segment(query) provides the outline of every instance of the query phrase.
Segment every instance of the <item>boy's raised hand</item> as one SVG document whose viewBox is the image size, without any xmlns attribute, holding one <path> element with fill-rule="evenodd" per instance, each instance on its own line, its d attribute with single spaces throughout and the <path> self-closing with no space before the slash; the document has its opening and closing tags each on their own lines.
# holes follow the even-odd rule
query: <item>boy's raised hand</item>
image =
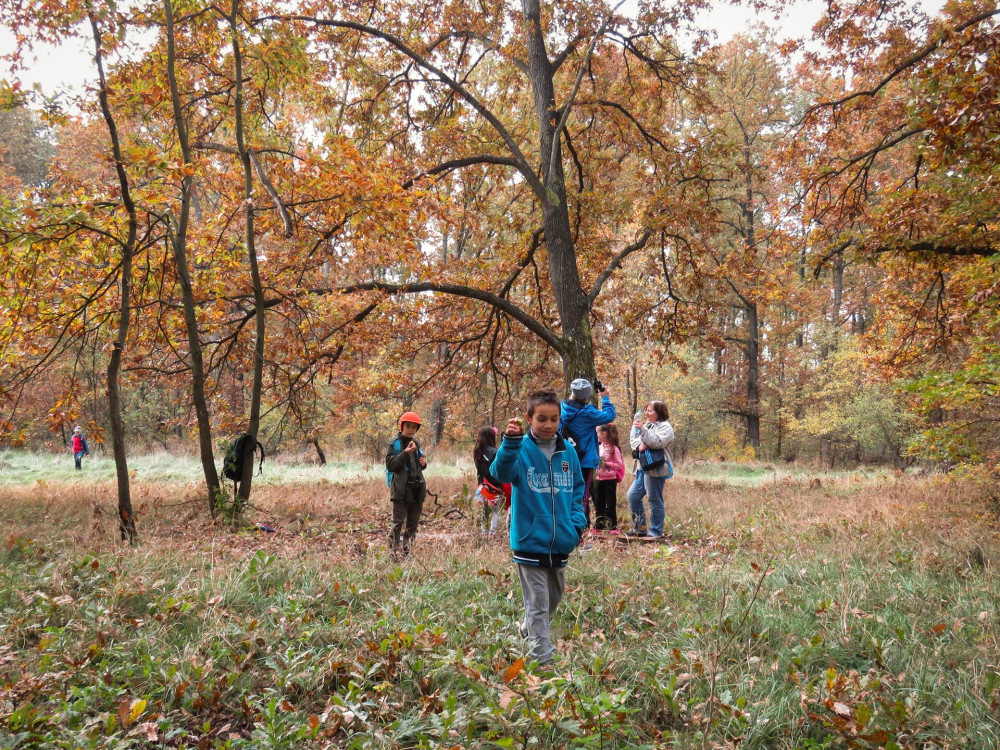
<svg viewBox="0 0 1000 750">
<path fill-rule="evenodd" d="M 417 446 L 416 442 L 411 440 L 403 451 L 407 453 L 412 453 L 417 450 Z"/>
<path fill-rule="evenodd" d="M 511 437 L 523 436 L 524 432 L 523 421 L 520 417 L 510 419 L 506 428 L 504 434 Z"/>
</svg>

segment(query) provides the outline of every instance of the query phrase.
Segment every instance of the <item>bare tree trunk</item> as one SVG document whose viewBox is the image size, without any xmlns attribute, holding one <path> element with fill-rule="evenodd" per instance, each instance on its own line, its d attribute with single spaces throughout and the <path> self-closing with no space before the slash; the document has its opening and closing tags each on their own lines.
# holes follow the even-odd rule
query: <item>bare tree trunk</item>
<svg viewBox="0 0 1000 750">
<path fill-rule="evenodd" d="M 137 537 L 136 526 L 130 498 L 130 482 L 127 462 L 125 432 L 121 409 L 120 370 L 123 351 L 127 341 L 130 319 L 130 301 L 132 282 L 132 265 L 136 244 L 138 221 L 126 171 L 117 127 L 109 105 L 107 86 L 103 65 L 102 36 L 95 17 L 90 12 L 89 16 L 95 44 L 95 56 L 99 77 L 99 87 L 98 92 L 101 109 L 108 129 L 113 151 L 121 198 L 128 216 L 127 239 L 121 244 L 122 258 L 120 277 L 120 297 L 118 329 L 107 369 L 109 423 L 116 469 L 120 539 L 134 545 Z"/>
<path fill-rule="evenodd" d="M 757 304 L 753 302 L 746 307 L 748 340 L 747 345 L 748 368 L 747 377 L 746 443 L 755 448 L 760 447 L 760 405 L 759 382 L 759 323 L 757 311 Z"/>
<path fill-rule="evenodd" d="M 561 112 L 556 109 L 553 79 L 553 68 L 546 51 L 541 25 L 540 0 L 522 0 L 528 56 L 528 69 L 533 91 L 536 116 L 538 126 L 542 181 L 545 189 L 545 199 L 542 203 L 544 233 L 552 287 L 562 326 L 564 379 L 567 389 L 571 380 L 577 377 L 592 379 L 596 375 L 592 334 L 589 322 L 590 302 L 581 285 L 570 222 L 561 152 L 561 138 L 557 137 L 556 124 Z"/>
<path fill-rule="evenodd" d="M 774 454 L 775 459 L 780 458 L 783 450 L 784 404 L 783 396 L 785 387 L 785 364 L 783 355 L 780 355 L 779 362 L 776 413 L 777 417 L 776 434 L 776 444 Z"/>
<path fill-rule="evenodd" d="M 231 30 L 235 70 L 235 137 L 244 172 L 245 238 L 254 297 L 255 317 L 255 341 L 253 367 L 253 377 L 248 432 L 255 439 L 248 442 L 248 455 L 244 456 L 243 475 L 239 485 L 240 509 L 247 504 L 251 492 L 253 473 L 253 457 L 260 419 L 265 338 L 265 302 L 255 248 L 253 190 L 253 170 L 249 152 L 246 148 L 243 117 L 243 60 L 238 31 L 239 9 L 239 0 L 233 0 L 229 21 Z"/>
<path fill-rule="evenodd" d="M 321 466 L 325 466 L 327 462 L 325 454 L 320 445 L 318 438 L 314 437 L 311 441 L 317 453 L 318 459 Z"/>
<path fill-rule="evenodd" d="M 633 360 L 627 372 L 626 380 L 627 388 L 628 402 L 631 408 L 630 415 L 634 415 L 638 410 L 638 392 L 639 388 L 638 379 L 638 372 L 637 363 Z"/>
<path fill-rule="evenodd" d="M 430 423 L 431 429 L 430 433 L 429 446 L 439 446 L 443 439 L 447 416 L 446 409 L 446 401 L 442 399 L 437 399 L 432 403 L 430 417 Z"/>
<path fill-rule="evenodd" d="M 200 457 L 206 484 L 208 508 L 211 514 L 215 516 L 217 499 L 222 492 L 214 459 L 211 424 L 206 395 L 204 362 L 196 315 L 194 294 L 186 256 L 186 239 L 192 196 L 192 177 L 188 175 L 181 180 L 181 209 L 170 239 L 181 289 L 183 311 L 188 343 L 192 381 L 191 393 L 197 419 Z M 168 65 L 167 70 L 175 125 L 184 163 L 191 164 L 191 151 L 176 78 L 174 19 L 171 0 L 164 0 L 166 20 Z"/>
<path fill-rule="evenodd" d="M 747 318 L 747 366 L 746 443 L 755 448 L 760 447 L 760 400 L 759 385 L 760 363 L 760 330 L 755 290 L 751 292 L 745 299 L 745 310 Z M 746 246 L 756 260 L 757 255 L 755 229 L 752 150 L 750 142 L 745 133 L 744 161 L 745 193 L 744 213 Z"/>
<path fill-rule="evenodd" d="M 835 331 L 838 331 L 840 326 L 840 317 L 842 304 L 845 264 L 842 256 L 838 256 L 834 259 L 833 266 L 833 305 L 831 317 L 831 323 Z"/>
<path fill-rule="evenodd" d="M 429 445 L 433 447 L 440 445 L 443 439 L 447 415 L 446 411 L 447 401 L 443 398 L 435 398 L 431 406 L 430 417 L 430 432 Z M 450 354 L 448 343 L 439 343 L 436 350 L 436 357 L 439 365 L 445 365 Z M 443 233 L 440 252 L 440 259 L 443 267 L 447 262 L 449 251 L 449 234 L 446 229 Z"/>
</svg>

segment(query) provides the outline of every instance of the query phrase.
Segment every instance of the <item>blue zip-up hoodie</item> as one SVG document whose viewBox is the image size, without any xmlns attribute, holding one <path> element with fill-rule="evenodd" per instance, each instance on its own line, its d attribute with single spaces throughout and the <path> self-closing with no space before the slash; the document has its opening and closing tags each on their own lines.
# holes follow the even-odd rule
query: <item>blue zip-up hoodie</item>
<svg viewBox="0 0 1000 750">
<path fill-rule="evenodd" d="M 556 437 L 555 451 L 550 461 L 532 437 L 513 437 L 505 436 L 489 470 L 499 481 L 512 484 L 510 544 L 516 562 L 547 567 L 565 566 L 566 558 L 576 547 L 587 524 L 583 508 L 584 480 L 576 453 L 560 436 Z"/>
<path fill-rule="evenodd" d="M 616 416 L 616 410 L 609 397 L 605 395 L 602 399 L 602 406 L 600 410 L 589 403 L 582 403 L 574 399 L 564 400 L 560 406 L 560 431 L 564 428 L 569 428 L 582 456 L 580 460 L 582 468 L 598 468 L 600 461 L 596 427 L 613 422 Z"/>
</svg>

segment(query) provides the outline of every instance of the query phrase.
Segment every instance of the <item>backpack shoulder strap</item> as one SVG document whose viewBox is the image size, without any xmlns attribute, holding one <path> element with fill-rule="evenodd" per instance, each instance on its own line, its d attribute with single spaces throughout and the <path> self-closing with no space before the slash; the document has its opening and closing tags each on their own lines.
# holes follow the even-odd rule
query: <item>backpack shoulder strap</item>
<svg viewBox="0 0 1000 750">
<path fill-rule="evenodd" d="M 393 441 L 392 445 L 393 455 L 398 455 L 402 450 L 401 442 L 397 436 Z M 395 472 L 391 472 L 386 467 L 386 480 L 387 486 L 391 486 Z M 408 467 L 404 467 L 404 470 L 408 470 Z"/>
<path fill-rule="evenodd" d="M 583 410 L 583 406 L 573 411 L 572 415 L 568 416 L 568 418 L 563 421 L 563 425 L 564 429 L 569 429 L 569 425 L 576 419 Z"/>
</svg>

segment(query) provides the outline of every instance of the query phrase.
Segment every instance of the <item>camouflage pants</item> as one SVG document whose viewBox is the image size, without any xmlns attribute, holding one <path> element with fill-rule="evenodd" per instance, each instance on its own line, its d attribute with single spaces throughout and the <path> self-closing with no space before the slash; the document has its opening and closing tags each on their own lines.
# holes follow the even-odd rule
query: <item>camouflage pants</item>
<svg viewBox="0 0 1000 750">
<path fill-rule="evenodd" d="M 394 552 L 401 550 L 405 555 L 409 552 L 412 540 L 416 537 L 419 520 L 422 513 L 423 502 L 408 502 L 404 500 L 393 500 L 392 523 L 390 533 L 390 549 Z"/>
</svg>

